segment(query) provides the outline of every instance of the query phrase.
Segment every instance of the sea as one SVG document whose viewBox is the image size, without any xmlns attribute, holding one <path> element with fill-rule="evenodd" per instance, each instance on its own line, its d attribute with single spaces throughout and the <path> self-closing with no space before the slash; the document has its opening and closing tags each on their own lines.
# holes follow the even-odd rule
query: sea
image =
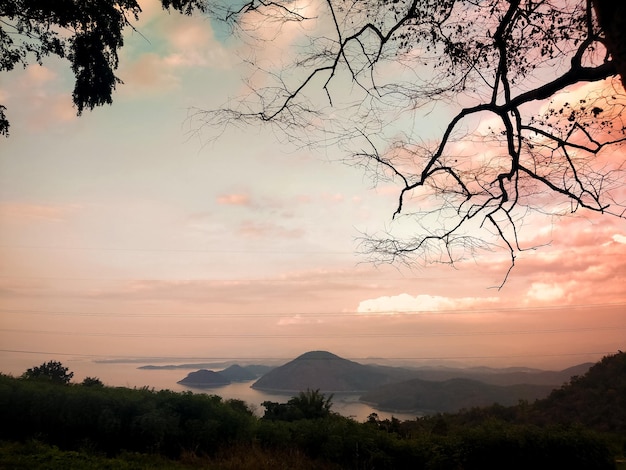
<svg viewBox="0 0 626 470">
<path fill-rule="evenodd" d="M 156 390 L 169 390 L 177 392 L 190 391 L 194 393 L 201 393 L 220 396 L 224 399 L 236 399 L 244 401 L 259 416 L 263 416 L 264 408 L 261 404 L 266 401 L 286 403 L 293 394 L 284 394 L 268 393 L 251 388 L 254 380 L 247 382 L 235 382 L 225 386 L 198 389 L 178 384 L 189 373 L 197 370 L 202 367 L 183 369 L 145 369 L 139 367 L 151 364 L 158 365 L 163 364 L 131 362 L 105 362 L 82 359 L 66 359 L 61 360 L 64 366 L 74 373 L 73 382 L 79 383 L 86 377 L 97 377 L 107 386 L 134 388 L 146 388 Z M 419 412 L 411 413 L 380 410 L 359 401 L 360 395 L 348 393 L 335 393 L 332 399 L 332 411 L 360 422 L 365 422 L 372 413 L 376 413 L 381 420 L 393 417 L 403 421 L 416 419 L 424 414 Z M 23 365 L 19 370 L 0 370 L 0 372 L 18 376 L 28 368 L 42 363 L 36 361 Z M 225 367 L 204 367 L 213 370 L 218 371 Z"/>
</svg>

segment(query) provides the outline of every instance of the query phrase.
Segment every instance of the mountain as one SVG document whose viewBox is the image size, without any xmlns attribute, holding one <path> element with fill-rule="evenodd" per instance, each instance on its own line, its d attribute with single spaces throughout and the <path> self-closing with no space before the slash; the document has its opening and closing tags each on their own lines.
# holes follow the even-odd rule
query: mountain
<svg viewBox="0 0 626 470">
<path fill-rule="evenodd" d="M 499 368 L 479 367 L 463 368 L 438 366 L 432 367 L 400 368 L 385 366 L 373 366 L 393 377 L 398 382 L 414 379 L 420 379 L 430 381 L 445 381 L 457 378 L 464 378 L 490 384 L 503 386 L 521 384 L 549 385 L 557 387 L 568 381 L 574 375 L 581 375 L 588 371 L 594 363 L 585 363 L 559 371 L 547 371 L 543 370 L 517 367 L 513 368 Z"/>
<path fill-rule="evenodd" d="M 231 383 L 230 380 L 219 373 L 209 370 L 203 369 L 188 374 L 185 378 L 176 383 L 192 387 L 210 387 L 227 385 Z"/>
<path fill-rule="evenodd" d="M 303 391 L 307 389 L 329 392 L 362 392 L 390 382 L 389 375 L 372 366 L 368 366 L 344 359 L 329 352 L 323 351 L 314 351 L 306 353 L 287 363 L 268 372 L 253 384 L 252 388 L 265 391 L 290 393 Z"/>
<path fill-rule="evenodd" d="M 490 405 L 497 403 L 504 406 L 510 406 L 518 403 L 520 399 L 531 401 L 548 396 L 554 387 L 547 385 L 540 385 L 522 384 L 503 386 L 488 384 L 479 381 L 462 378 L 456 378 L 443 381 L 429 381 L 417 379 L 386 385 L 366 393 L 360 397 L 361 401 L 368 403 L 376 408 L 397 411 L 446 412 L 453 412 L 465 408 Z"/>
<path fill-rule="evenodd" d="M 254 371 L 247 367 L 243 367 L 237 364 L 234 364 L 223 370 L 218 373 L 227 379 L 232 382 L 243 382 L 253 380 L 257 378 L 258 376 Z"/>
<path fill-rule="evenodd" d="M 253 365 L 247 365 L 243 366 L 245 369 L 253 373 L 256 376 L 253 378 L 257 378 L 265 374 L 271 370 L 275 368 L 275 366 L 265 365 L 255 364 L 251 364 Z"/>
<path fill-rule="evenodd" d="M 155 365 L 145 365 L 138 367 L 138 369 L 151 370 L 165 370 L 188 369 L 209 369 L 225 367 L 231 363 L 218 362 L 218 363 L 214 362 L 209 363 L 191 363 L 177 364 Z"/>
</svg>

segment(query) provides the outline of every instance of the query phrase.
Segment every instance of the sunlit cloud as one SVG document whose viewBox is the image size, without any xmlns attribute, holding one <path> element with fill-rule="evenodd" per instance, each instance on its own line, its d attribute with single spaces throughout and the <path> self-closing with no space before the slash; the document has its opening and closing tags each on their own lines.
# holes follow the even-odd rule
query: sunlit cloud
<svg viewBox="0 0 626 470">
<path fill-rule="evenodd" d="M 531 300 L 542 302 L 548 302 L 553 303 L 565 300 L 565 289 L 556 284 L 552 284 L 537 282 L 532 284 L 526 296 Z"/>
<path fill-rule="evenodd" d="M 126 85 L 120 88 L 120 92 L 129 95 L 133 95 L 166 91 L 182 86 L 182 78 L 186 70 L 194 68 L 205 68 L 225 70 L 231 67 L 236 61 L 231 51 L 227 50 L 221 42 L 215 39 L 210 21 L 200 15 L 194 16 L 187 16 L 176 13 L 167 14 L 161 10 L 160 6 L 151 1 L 144 6 L 137 29 L 140 33 L 140 37 L 134 36 L 129 31 L 129 38 L 134 40 L 133 44 L 121 50 L 121 55 L 119 75 Z M 154 38 L 164 38 L 164 41 L 150 41 Z"/>
<path fill-rule="evenodd" d="M 142 11 L 140 15 L 141 19 L 146 20 L 151 18 L 159 14 L 162 10 L 162 5 L 160 1 L 156 0 L 139 0 L 138 2 Z"/>
<path fill-rule="evenodd" d="M 66 205 L 38 204 L 2 202 L 0 205 L 0 218 L 3 224 L 14 222 L 43 221 L 41 220 L 59 222 L 64 220 L 70 215 L 74 213 L 82 207 L 79 205 Z"/>
<path fill-rule="evenodd" d="M 163 58 L 154 53 L 146 53 L 133 62 L 126 65 L 122 70 L 121 74 L 127 86 L 121 89 L 129 88 L 125 91 L 130 92 L 141 90 L 144 93 L 148 91 L 161 91 L 174 88 L 179 85 L 180 81 L 176 75 L 165 63 Z"/>
<path fill-rule="evenodd" d="M 238 227 L 238 233 L 243 236 L 249 238 L 270 238 L 295 239 L 303 237 L 305 232 L 302 228 L 290 229 L 274 223 L 266 222 L 245 221 Z"/>
<path fill-rule="evenodd" d="M 626 236 L 619 234 L 615 234 L 612 238 L 613 241 L 622 244 L 626 244 Z"/>
<path fill-rule="evenodd" d="M 324 193 L 326 194 L 322 194 L 322 198 L 324 201 L 336 204 L 344 202 L 345 196 L 341 193 L 336 193 L 330 194 Z"/>
<path fill-rule="evenodd" d="M 454 298 L 422 294 L 415 296 L 404 293 L 393 296 L 384 296 L 373 299 L 361 301 L 357 309 L 358 313 L 384 313 L 388 314 L 405 313 L 415 313 L 445 311 L 460 310 L 470 310 L 474 308 L 485 308 L 487 305 L 493 307 L 499 303 L 499 299 L 495 297 L 479 298 Z"/>
<path fill-rule="evenodd" d="M 232 60 L 219 41 L 215 40 L 209 21 L 191 20 L 185 24 L 178 24 L 170 30 L 168 38 L 170 42 L 171 52 L 164 57 L 164 64 L 174 67 L 204 67 L 209 66 L 213 68 L 223 68 L 228 67 Z"/>
<path fill-rule="evenodd" d="M 76 119 L 76 111 L 73 105 L 70 92 L 60 86 L 64 83 L 63 78 L 56 71 L 49 67 L 33 63 L 22 70 L 15 70 L 7 75 L 7 79 L 2 85 L 1 95 L 3 104 L 7 106 L 12 117 L 22 112 L 30 117 L 25 123 L 29 130 L 39 131 L 71 121 Z"/>
<path fill-rule="evenodd" d="M 294 315 L 296 316 L 280 318 L 277 323 L 278 326 L 302 325 L 306 325 L 319 324 L 323 323 L 320 318 L 310 317 L 305 317 L 301 315 Z"/>
<path fill-rule="evenodd" d="M 217 203 L 221 205 L 244 206 L 249 206 L 252 204 L 251 199 L 249 194 L 245 193 L 231 193 L 229 194 L 224 194 L 217 197 Z"/>
<path fill-rule="evenodd" d="M 49 68 L 45 66 L 35 64 L 27 67 L 25 73 L 26 85 L 31 86 L 40 86 L 57 78 L 57 74 Z"/>
</svg>

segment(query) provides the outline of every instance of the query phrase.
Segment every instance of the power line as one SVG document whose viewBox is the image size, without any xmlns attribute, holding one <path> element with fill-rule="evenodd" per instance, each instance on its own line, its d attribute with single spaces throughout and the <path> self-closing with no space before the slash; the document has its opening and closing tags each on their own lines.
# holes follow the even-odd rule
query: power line
<svg viewBox="0 0 626 470">
<path fill-rule="evenodd" d="M 27 309 L 12 309 L 0 308 L 0 313 L 13 314 L 63 316 L 108 317 L 143 318 L 219 318 L 242 317 L 252 318 L 275 317 L 348 317 L 365 318 L 377 316 L 421 315 L 430 315 L 434 316 L 485 313 L 530 312 L 538 311 L 545 312 L 553 311 L 626 307 L 626 302 L 618 302 L 614 303 L 575 304 L 567 305 L 557 305 L 526 307 L 502 307 L 435 310 L 397 310 L 375 311 L 341 311 L 319 312 L 266 312 L 244 313 L 180 313 L 168 312 L 160 313 L 148 312 L 136 313 L 114 312 L 109 311 L 103 312 Z"/>
<path fill-rule="evenodd" d="M 22 245 L 15 245 L 11 246 L 5 245 L 0 245 L 0 249 L 39 250 L 87 251 L 95 251 L 132 252 L 145 253 L 143 252 L 165 253 L 169 252 L 176 253 L 196 253 L 219 254 L 284 254 L 305 255 L 310 254 L 349 255 L 353 255 L 359 254 L 354 251 L 305 250 L 282 250 L 284 249 L 268 250 L 214 249 L 198 249 L 176 248 L 144 248 L 96 247 L 62 246 Z"/>
<path fill-rule="evenodd" d="M 302 279 L 292 278 L 186 278 L 121 278 L 89 277 L 27 276 L 4 275 L 0 274 L 0 278 L 4 279 L 25 280 L 43 280 L 76 281 L 120 281 L 143 282 L 221 282 L 225 283 L 234 282 L 261 283 L 279 283 L 290 284 L 303 283 L 312 282 L 311 278 Z M 376 282 L 388 281 L 438 281 L 454 279 L 453 277 L 445 276 L 429 276 L 427 277 L 415 277 L 375 278 Z M 333 282 L 361 282 L 367 279 L 360 277 L 347 277 L 337 274 L 337 277 L 330 280 Z M 330 278 L 326 277 L 323 279 L 327 284 Z M 317 274 L 313 271 L 313 275 Z"/>
<path fill-rule="evenodd" d="M 119 359 L 126 362 L 159 361 L 188 361 L 192 360 L 203 361 L 218 361 L 269 360 L 284 360 L 288 361 L 294 359 L 291 357 L 217 357 L 166 357 L 144 356 L 132 356 L 74 353 L 28 350 L 0 349 L 0 353 L 25 354 L 38 354 L 54 356 L 67 356 L 92 358 L 105 360 L 110 359 Z M 445 360 L 478 359 L 521 358 L 575 357 L 573 356 L 586 356 L 615 354 L 617 351 L 597 351 L 595 352 L 584 352 L 549 354 L 511 354 L 463 356 L 414 356 L 392 357 L 347 357 L 347 359 L 372 361 L 379 360 Z"/>
<path fill-rule="evenodd" d="M 383 332 L 367 333 L 352 332 L 346 333 L 324 333 L 323 338 L 415 338 L 448 337 L 500 336 L 525 335 L 536 335 L 574 333 L 596 331 L 610 331 L 626 329 L 626 325 L 613 325 L 601 327 L 559 328 L 551 329 L 525 330 L 476 331 L 456 332 L 441 332 L 387 333 Z M 24 334 L 37 334 L 67 336 L 105 337 L 146 338 L 207 339 L 207 338 L 252 339 L 266 338 L 281 339 L 308 338 L 317 338 L 321 335 L 314 333 L 291 334 L 262 333 L 238 334 L 222 333 L 187 334 L 157 333 L 129 333 L 58 331 L 2 328 L 0 332 Z"/>
</svg>

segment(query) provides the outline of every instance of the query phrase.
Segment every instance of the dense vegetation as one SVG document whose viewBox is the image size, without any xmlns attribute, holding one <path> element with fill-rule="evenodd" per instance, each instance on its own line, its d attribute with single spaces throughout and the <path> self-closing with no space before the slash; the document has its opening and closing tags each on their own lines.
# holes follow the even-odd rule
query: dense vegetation
<svg viewBox="0 0 626 470">
<path fill-rule="evenodd" d="M 615 459 L 622 454 L 625 440 L 626 355 L 622 353 L 603 359 L 583 377 L 573 379 L 546 399 L 532 404 L 523 402 L 513 407 L 494 406 L 467 410 L 460 413 L 434 415 L 410 421 L 382 420 L 372 414 L 364 424 L 333 413 L 331 399 L 316 391 L 302 392 L 284 404 L 265 402 L 265 417 L 257 418 L 244 402 L 203 394 L 106 387 L 93 377 L 79 385 L 56 383 L 43 377 L 0 377 L 0 467 L 17 468 L 209 468 L 260 468 L 451 469 L 528 468 L 615 469 Z"/>
</svg>

